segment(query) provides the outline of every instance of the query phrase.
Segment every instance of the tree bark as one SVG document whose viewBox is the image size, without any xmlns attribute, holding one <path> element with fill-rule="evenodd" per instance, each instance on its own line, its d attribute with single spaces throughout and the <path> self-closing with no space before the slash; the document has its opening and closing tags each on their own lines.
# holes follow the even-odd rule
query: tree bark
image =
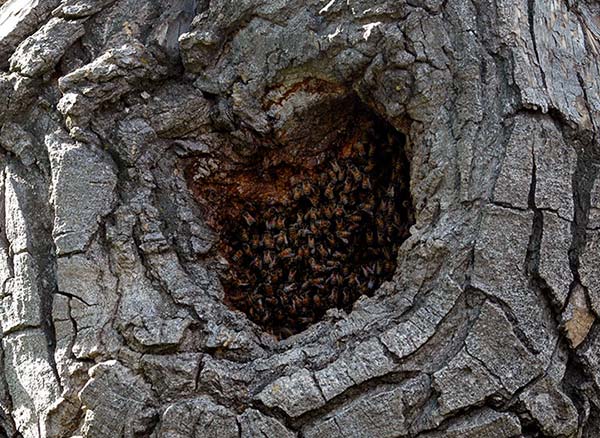
<svg viewBox="0 0 600 438">
<path fill-rule="evenodd" d="M 598 123 L 600 112 L 600 6 L 593 0 L 379 0 L 284 1 L 0 0 L 0 69 L 1 225 L 0 246 L 1 322 L 0 436 L 15 437 L 452 437 L 600 437 L 600 330 L 595 320 L 600 309 L 600 204 Z M 187 166 L 231 150 L 246 160 L 277 147 L 305 148 L 352 124 L 357 115 L 339 103 L 351 95 L 363 109 L 405 135 L 414 223 L 399 250 L 396 274 L 371 297 L 359 298 L 350 313 L 331 309 L 318 324 L 281 341 L 226 305 L 218 273 L 223 260 L 218 254 L 219 235 L 208 224 Z"/>
</svg>

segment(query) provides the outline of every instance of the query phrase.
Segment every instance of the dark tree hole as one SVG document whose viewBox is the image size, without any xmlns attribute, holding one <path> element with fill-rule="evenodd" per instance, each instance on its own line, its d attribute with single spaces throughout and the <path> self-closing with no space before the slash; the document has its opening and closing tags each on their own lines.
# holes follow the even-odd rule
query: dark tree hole
<svg viewBox="0 0 600 438">
<path fill-rule="evenodd" d="M 329 308 L 338 308 L 350 311 L 354 302 L 362 295 L 371 296 L 383 282 L 391 279 L 395 271 L 398 248 L 406 238 L 412 221 L 409 187 L 409 165 L 404 152 L 405 137 L 353 99 L 339 104 L 350 105 L 351 119 L 322 145 L 314 147 L 297 140 L 286 145 L 237 145 L 253 149 L 253 153 L 243 158 L 234 153 L 226 158 L 200 157 L 187 166 L 187 176 L 211 226 L 220 234 L 219 253 L 229 262 L 229 269 L 222 275 L 226 304 L 241 311 L 266 331 L 283 338 L 302 331 L 322 318 Z"/>
</svg>

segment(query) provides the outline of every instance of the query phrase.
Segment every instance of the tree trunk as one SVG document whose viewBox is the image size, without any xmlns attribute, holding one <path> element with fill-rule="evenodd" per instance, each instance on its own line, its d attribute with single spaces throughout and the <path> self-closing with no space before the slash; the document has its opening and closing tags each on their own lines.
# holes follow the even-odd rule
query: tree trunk
<svg viewBox="0 0 600 438">
<path fill-rule="evenodd" d="M 15 437 L 414 437 L 600 437 L 600 330 L 595 321 L 600 309 L 600 205 L 598 122 L 600 113 L 600 6 L 593 0 L 427 0 L 366 2 L 361 0 L 199 0 L 146 1 L 140 0 L 0 0 L 0 63 L 1 231 L 0 246 L 1 322 L 0 436 Z M 224 279 L 236 266 L 223 231 L 255 222 L 235 207 L 267 193 L 286 193 L 295 178 L 329 184 L 322 157 L 342 156 L 369 132 L 378 139 L 403 138 L 395 147 L 408 162 L 410 195 L 393 213 L 411 233 L 387 242 L 394 253 L 393 275 L 379 277 L 376 290 L 356 300 L 343 296 L 300 306 L 324 308 L 309 320 L 298 318 L 294 293 L 278 318 L 262 309 L 270 297 L 237 297 Z M 303 272 L 309 282 L 320 268 Z M 355 276 L 376 274 L 364 267 Z M 360 245 L 352 253 L 371 253 Z"/>
</svg>

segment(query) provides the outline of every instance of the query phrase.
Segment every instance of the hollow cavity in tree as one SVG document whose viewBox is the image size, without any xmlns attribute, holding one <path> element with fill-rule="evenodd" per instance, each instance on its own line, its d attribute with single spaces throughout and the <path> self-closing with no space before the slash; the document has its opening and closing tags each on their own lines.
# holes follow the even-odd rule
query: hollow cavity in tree
<svg viewBox="0 0 600 438">
<path fill-rule="evenodd" d="M 383 282 L 391 279 L 395 271 L 398 247 L 406 239 L 412 220 L 409 190 L 409 169 L 404 150 L 405 137 L 376 116 L 355 98 L 344 103 L 351 106 L 350 119 L 333 128 L 335 134 L 319 145 L 310 145 L 297 140 L 284 145 L 270 144 L 266 147 L 247 146 L 256 152 L 243 158 L 200 157 L 188 166 L 187 175 L 210 223 L 220 235 L 219 250 L 230 266 L 221 278 L 228 306 L 243 312 L 254 322 L 277 337 L 285 337 L 303 330 L 321 319 L 328 309 L 335 308 L 350 311 L 354 302 L 362 295 L 371 296 Z"/>
</svg>

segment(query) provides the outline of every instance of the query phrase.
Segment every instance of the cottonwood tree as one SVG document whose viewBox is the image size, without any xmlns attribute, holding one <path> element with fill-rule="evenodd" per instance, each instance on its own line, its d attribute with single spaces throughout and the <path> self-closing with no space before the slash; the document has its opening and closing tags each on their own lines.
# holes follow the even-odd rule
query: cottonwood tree
<svg viewBox="0 0 600 438">
<path fill-rule="evenodd" d="M 595 321 L 600 308 L 600 186 L 597 182 L 600 97 L 600 4 L 592 0 L 330 0 L 198 0 L 0 0 L 1 237 L 0 242 L 1 325 L 0 434 L 9 437 L 425 437 L 600 436 L 600 331 Z M 341 188 L 353 166 L 375 181 L 391 164 L 380 158 L 375 174 L 347 161 L 367 137 L 367 152 L 386 140 L 407 162 L 402 174 L 382 191 L 373 185 L 344 201 L 339 188 L 329 199 L 343 203 L 337 243 L 314 243 L 301 263 L 304 289 L 292 279 L 226 278 L 261 257 L 261 276 L 291 267 L 265 244 L 264 233 L 276 226 L 290 233 L 291 222 L 278 226 L 262 215 L 266 192 L 275 197 L 277 212 L 295 184 L 314 184 L 284 209 L 288 219 L 298 209 L 307 225 L 303 238 L 315 237 L 310 215 L 328 215 L 322 196 L 333 178 Z M 407 233 L 384 238 L 393 256 L 370 250 L 367 225 L 346 225 L 378 218 L 379 206 L 367 207 L 370 189 L 378 204 L 398 184 L 410 192 L 374 231 L 376 239 L 399 213 Z M 233 247 L 244 248 L 243 224 L 259 227 L 259 242 L 234 260 Z M 379 265 L 392 260 L 391 272 L 374 280 Z M 254 202 L 260 209 L 244 218 L 240 209 Z M 330 174 L 333 157 L 340 158 L 341 173 Z M 333 260 L 326 280 L 318 262 Z M 317 192 L 313 207 L 299 201 Z M 290 252 L 296 256 L 303 244 L 293 243 Z"/>
</svg>

